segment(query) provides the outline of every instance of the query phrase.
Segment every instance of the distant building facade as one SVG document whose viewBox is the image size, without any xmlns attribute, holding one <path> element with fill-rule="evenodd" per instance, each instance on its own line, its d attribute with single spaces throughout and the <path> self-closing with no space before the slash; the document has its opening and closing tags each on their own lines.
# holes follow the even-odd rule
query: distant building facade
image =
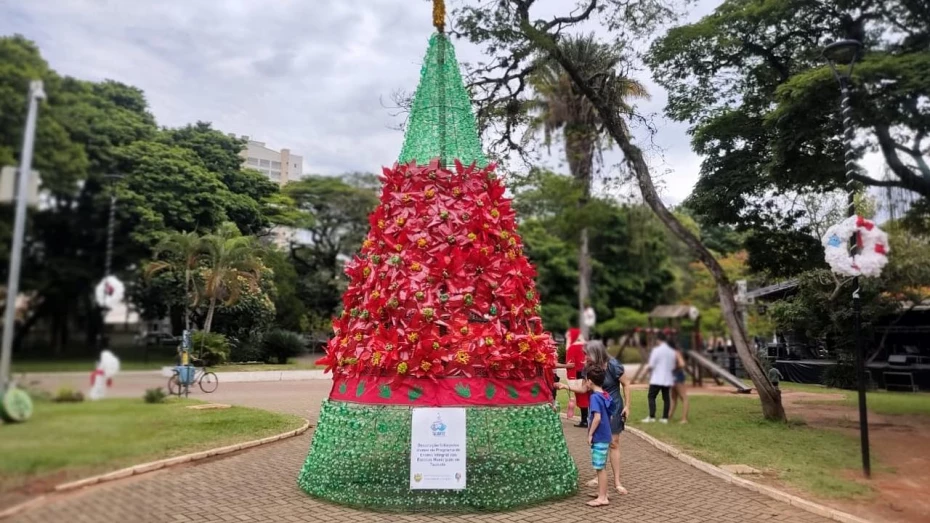
<svg viewBox="0 0 930 523">
<path fill-rule="evenodd" d="M 247 147 L 241 153 L 244 167 L 257 170 L 273 181 L 283 186 L 288 182 L 298 180 L 303 177 L 303 157 L 291 153 L 289 149 L 274 150 L 270 148 L 263 142 L 253 140 L 246 136 L 240 136 L 242 140 L 246 141 Z M 229 135 L 235 137 L 234 133 Z"/>
</svg>

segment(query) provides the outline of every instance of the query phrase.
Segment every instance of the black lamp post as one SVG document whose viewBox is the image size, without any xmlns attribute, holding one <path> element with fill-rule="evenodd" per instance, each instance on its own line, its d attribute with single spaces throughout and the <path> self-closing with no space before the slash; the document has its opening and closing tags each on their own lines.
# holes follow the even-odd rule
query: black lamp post
<svg viewBox="0 0 930 523">
<path fill-rule="evenodd" d="M 856 215 L 854 178 L 856 167 L 852 143 L 855 131 L 852 122 L 852 110 L 850 100 L 850 86 L 853 67 L 860 55 L 862 47 L 861 42 L 854 40 L 841 40 L 824 47 L 822 55 L 829 65 L 840 86 L 841 92 L 841 113 L 844 132 L 843 137 L 845 161 L 848 216 Z M 865 477 L 869 478 L 871 473 L 870 466 L 868 423 L 866 401 L 866 390 L 867 380 L 861 336 L 861 307 L 859 277 L 853 277 L 853 292 L 855 351 L 857 378 L 862 465 Z M 850 254 L 854 256 L 857 252 L 857 243 L 854 235 L 850 240 L 849 246 Z"/>
<path fill-rule="evenodd" d="M 117 200 L 115 184 L 125 175 L 122 174 L 108 174 L 103 177 L 109 181 L 109 189 L 110 195 L 106 242 L 105 256 L 104 279 L 108 278 L 112 272 L 112 256 L 115 226 L 115 213 Z M 109 308 L 101 305 L 101 314 L 102 318 L 101 331 L 97 338 L 97 346 L 98 350 L 109 348 L 108 338 L 106 335 L 106 318 Z"/>
</svg>

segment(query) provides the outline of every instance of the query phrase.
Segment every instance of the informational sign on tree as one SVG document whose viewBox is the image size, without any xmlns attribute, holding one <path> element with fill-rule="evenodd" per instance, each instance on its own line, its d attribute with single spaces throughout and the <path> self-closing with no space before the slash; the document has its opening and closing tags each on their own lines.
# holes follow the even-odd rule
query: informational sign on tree
<svg viewBox="0 0 930 523">
<path fill-rule="evenodd" d="M 462 408 L 417 408 L 412 410 L 410 481 L 410 490 L 463 490 L 466 485 L 466 410 Z"/>
</svg>

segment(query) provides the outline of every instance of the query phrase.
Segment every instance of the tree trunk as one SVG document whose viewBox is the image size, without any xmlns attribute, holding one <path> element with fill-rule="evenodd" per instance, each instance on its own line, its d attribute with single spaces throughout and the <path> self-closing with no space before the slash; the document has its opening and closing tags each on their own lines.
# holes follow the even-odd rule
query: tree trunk
<svg viewBox="0 0 930 523">
<path fill-rule="evenodd" d="M 579 270 L 578 298 L 579 324 L 582 335 L 586 341 L 590 338 L 589 327 L 584 323 L 584 311 L 590 299 L 591 266 L 589 248 L 588 228 L 584 227 L 581 231 L 578 266 Z"/>
<path fill-rule="evenodd" d="M 770 420 L 787 421 L 779 392 L 767 378 L 757 357 L 749 345 L 748 337 L 739 317 L 731 283 L 720 265 L 707 248 L 675 218 L 660 199 L 651 178 L 651 174 L 641 151 L 630 139 L 617 110 L 604 102 L 571 61 L 566 58 L 550 35 L 540 32 L 523 16 L 520 27 L 526 35 L 560 64 L 569 75 L 573 82 L 596 108 L 608 132 L 624 154 L 626 161 L 635 175 L 644 200 L 661 222 L 683 242 L 711 273 L 717 285 L 723 317 L 731 334 L 739 356 L 760 397 L 764 417 Z"/>
<path fill-rule="evenodd" d="M 185 269 L 185 284 L 184 307 L 184 330 L 189 331 L 191 322 L 190 299 L 191 275 L 190 269 Z"/>
<path fill-rule="evenodd" d="M 582 193 L 578 203 L 579 209 L 584 209 L 587 205 L 590 198 L 596 136 L 583 123 L 566 126 L 564 134 L 566 157 L 571 175 L 581 185 Z M 584 226 L 580 232 L 578 267 L 579 272 L 578 291 L 578 324 L 583 338 L 587 340 L 590 336 L 589 328 L 584 324 L 584 311 L 590 300 L 591 279 L 592 277 L 588 227 Z"/>
<path fill-rule="evenodd" d="M 204 333 L 206 334 L 210 333 L 211 326 L 214 314 L 216 303 L 216 297 L 214 296 L 210 298 L 210 300 L 207 315 L 204 324 Z"/>
</svg>

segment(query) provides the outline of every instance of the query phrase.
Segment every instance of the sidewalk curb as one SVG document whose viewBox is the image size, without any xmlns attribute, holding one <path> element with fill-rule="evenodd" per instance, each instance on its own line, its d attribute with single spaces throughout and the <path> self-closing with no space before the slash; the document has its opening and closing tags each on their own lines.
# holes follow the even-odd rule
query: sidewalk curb
<svg viewBox="0 0 930 523">
<path fill-rule="evenodd" d="M 640 438 L 662 452 L 710 475 L 736 486 L 759 493 L 776 500 L 828 519 L 842 523 L 871 523 L 870 521 L 784 492 L 780 490 L 748 480 L 690 456 L 673 446 L 662 442 L 639 429 L 628 426 L 625 430 Z"/>
<path fill-rule="evenodd" d="M 60 484 L 54 487 L 53 493 L 57 494 L 72 491 L 86 487 L 129 477 L 135 476 L 178 465 L 202 460 L 268 444 L 300 435 L 306 432 L 311 426 L 310 420 L 306 420 L 300 428 L 264 438 L 179 456 L 145 463 L 76 481 Z M 0 520 L 6 519 L 29 509 L 45 500 L 48 495 L 44 494 L 37 497 L 4 510 L 0 512 Z"/>
</svg>

